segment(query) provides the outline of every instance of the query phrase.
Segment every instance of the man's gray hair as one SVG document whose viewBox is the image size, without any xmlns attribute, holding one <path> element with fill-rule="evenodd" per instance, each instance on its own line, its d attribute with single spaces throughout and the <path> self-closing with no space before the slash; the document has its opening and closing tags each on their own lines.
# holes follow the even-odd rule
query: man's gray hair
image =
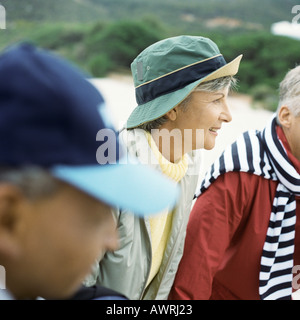
<svg viewBox="0 0 300 320">
<path fill-rule="evenodd" d="M 227 77 L 222 77 L 217 79 L 206 82 L 200 83 L 178 106 L 184 110 L 182 111 L 186 111 L 190 102 L 192 93 L 197 91 L 197 92 L 201 91 L 204 92 L 214 92 L 222 90 L 225 88 L 229 87 L 229 89 L 231 89 L 235 88 L 236 84 L 236 79 L 232 76 L 225 76 Z M 137 128 L 142 129 L 150 133 L 152 129 L 157 129 L 162 125 L 168 121 L 167 117 L 165 115 L 161 117 L 152 121 L 147 122 L 135 128 Z"/>
<path fill-rule="evenodd" d="M 0 167 L 0 183 L 9 183 L 14 185 L 20 189 L 25 196 L 33 200 L 36 199 L 54 194 L 58 190 L 59 184 L 57 179 L 51 176 L 47 170 L 37 167 L 12 168 L 8 168 Z"/>
<path fill-rule="evenodd" d="M 277 111 L 277 114 L 282 105 L 286 105 L 291 111 L 295 116 L 300 116 L 300 66 L 298 66 L 288 72 L 285 77 L 280 84 L 279 89 L 279 103 Z"/>
</svg>

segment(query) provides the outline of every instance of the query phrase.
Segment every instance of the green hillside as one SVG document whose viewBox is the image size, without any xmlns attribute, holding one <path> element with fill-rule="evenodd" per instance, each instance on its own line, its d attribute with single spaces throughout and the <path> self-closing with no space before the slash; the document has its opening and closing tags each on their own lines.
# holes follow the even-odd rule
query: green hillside
<svg viewBox="0 0 300 320">
<path fill-rule="evenodd" d="M 0 4 L 5 7 L 7 16 L 5 30 L 0 30 L 0 49 L 15 42 L 27 40 L 40 46 L 54 51 L 74 62 L 95 77 L 102 77 L 111 72 L 130 72 L 130 63 L 145 47 L 161 39 L 182 34 L 190 34 L 206 36 L 215 41 L 228 61 L 240 54 L 244 55 L 238 76 L 240 92 L 249 93 L 258 100 L 264 100 L 268 108 L 274 109 L 276 105 L 278 84 L 288 70 L 300 63 L 300 42 L 289 38 L 270 35 L 270 25 L 275 22 L 286 20 L 291 21 L 293 17 L 291 9 L 299 0 L 169 0 L 80 0 L 0 0 Z"/>
<path fill-rule="evenodd" d="M 105 14 L 100 6 L 92 4 L 88 1 L 72 0 L 1 0 L 0 3 L 6 8 L 7 16 L 7 23 L 12 23 L 18 20 L 26 20 L 32 22 L 36 21 L 51 22 L 63 22 L 67 23 L 72 22 L 83 22 L 94 21 Z"/>
<path fill-rule="evenodd" d="M 188 30 L 194 30 L 199 26 L 207 27 L 207 22 L 212 19 L 218 17 L 223 17 L 235 19 L 241 23 L 240 27 L 252 26 L 268 28 L 274 22 L 282 20 L 291 20 L 291 8 L 300 2 L 296 0 L 208 0 L 163 0 L 153 0 L 149 1 L 143 0 L 91 0 L 89 1 L 104 8 L 109 16 L 114 18 L 123 19 L 129 16 L 137 18 L 142 17 L 148 14 L 154 15 L 168 24 L 172 25 L 176 25 Z"/>
<path fill-rule="evenodd" d="M 292 21 L 291 8 L 300 2 L 296 0 L 217 0 L 163 0 L 90 0 L 1 0 L 0 3 L 6 7 L 8 18 L 8 23 L 18 20 L 58 22 L 88 22 L 104 20 L 129 19 L 141 19 L 146 16 L 153 15 L 159 20 L 163 21 L 168 25 L 177 27 L 189 31 L 195 31 L 200 25 L 204 28 L 209 28 L 213 26 L 215 19 L 219 17 L 228 18 L 236 20 L 229 22 L 231 26 L 235 24 L 241 28 L 269 28 L 272 23 L 283 20 Z"/>
</svg>

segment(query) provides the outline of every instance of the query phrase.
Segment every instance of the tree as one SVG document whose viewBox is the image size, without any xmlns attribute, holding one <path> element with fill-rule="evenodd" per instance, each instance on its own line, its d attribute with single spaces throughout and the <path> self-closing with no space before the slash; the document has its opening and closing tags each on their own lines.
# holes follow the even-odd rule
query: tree
<svg viewBox="0 0 300 320">
<path fill-rule="evenodd" d="M 148 46 L 153 43 L 156 42 L 162 38 L 159 28 L 155 28 L 152 23 L 151 28 L 146 22 L 136 21 L 122 21 L 109 24 L 100 34 L 91 34 L 89 39 L 87 39 L 87 51 L 94 56 L 97 55 L 105 55 L 109 58 L 112 67 L 119 68 L 129 68 L 131 63 L 138 54 Z"/>
</svg>

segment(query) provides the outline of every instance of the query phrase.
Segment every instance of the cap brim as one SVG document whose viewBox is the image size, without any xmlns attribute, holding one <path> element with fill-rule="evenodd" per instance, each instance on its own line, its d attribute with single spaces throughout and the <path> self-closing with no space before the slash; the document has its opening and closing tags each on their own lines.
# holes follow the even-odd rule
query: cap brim
<svg viewBox="0 0 300 320">
<path fill-rule="evenodd" d="M 159 118 L 175 107 L 185 99 L 200 83 L 209 81 L 227 76 L 233 76 L 237 74 L 241 60 L 243 55 L 240 55 L 233 60 L 222 67 L 211 73 L 205 77 L 198 80 L 188 85 L 183 88 L 178 90 L 161 96 L 145 104 L 137 106 L 130 115 L 125 125 L 125 128 L 134 128 L 142 124 Z"/>
<path fill-rule="evenodd" d="M 137 215 L 142 216 L 154 214 L 175 206 L 179 195 L 179 188 L 176 183 L 150 167 L 139 163 L 128 163 L 124 164 L 118 164 L 96 165 L 75 167 L 71 166 L 57 166 L 51 169 L 52 175 L 59 179 L 68 183 L 95 198 L 111 206 L 131 211 Z"/>
<path fill-rule="evenodd" d="M 204 78 L 203 78 L 202 82 L 205 82 L 213 80 L 227 76 L 233 76 L 237 74 L 239 68 L 240 62 L 243 56 L 244 55 L 240 55 L 233 60 L 222 67 L 213 72 Z"/>
</svg>

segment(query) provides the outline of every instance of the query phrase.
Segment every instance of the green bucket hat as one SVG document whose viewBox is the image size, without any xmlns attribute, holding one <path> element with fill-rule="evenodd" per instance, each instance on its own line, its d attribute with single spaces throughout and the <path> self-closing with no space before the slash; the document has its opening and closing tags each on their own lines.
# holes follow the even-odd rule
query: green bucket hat
<svg viewBox="0 0 300 320">
<path fill-rule="evenodd" d="M 153 44 L 140 53 L 131 64 L 131 69 L 134 81 L 136 97 L 138 106 L 133 110 L 126 123 L 125 128 L 133 128 L 145 123 L 159 118 L 175 107 L 187 97 L 201 82 L 205 82 L 226 76 L 232 76 L 237 74 L 242 54 L 229 63 L 226 62 L 215 43 L 211 40 L 207 38 L 196 36 L 186 36 L 184 35 L 165 39 Z"/>
</svg>

